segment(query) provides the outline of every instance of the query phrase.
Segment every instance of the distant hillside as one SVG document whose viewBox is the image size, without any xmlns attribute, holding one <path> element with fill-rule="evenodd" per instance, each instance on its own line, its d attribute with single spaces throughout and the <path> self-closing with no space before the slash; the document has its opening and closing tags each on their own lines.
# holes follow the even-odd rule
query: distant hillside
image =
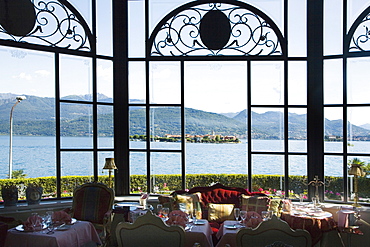
<svg viewBox="0 0 370 247">
<path fill-rule="evenodd" d="M 34 96 L 26 95 L 27 99 L 18 104 L 14 111 L 14 135 L 43 135 L 47 136 L 54 135 L 55 131 L 55 112 L 54 99 Z M 189 108 L 185 108 L 185 126 L 187 134 L 202 135 L 214 133 L 222 135 L 234 135 L 240 138 L 246 138 L 247 119 L 246 110 L 240 112 L 233 117 L 229 117 L 222 114 L 218 114 Z M 61 106 L 61 136 L 87 136 L 92 134 L 91 126 L 92 120 L 91 116 L 92 106 L 84 104 L 75 104 L 63 103 Z M 283 131 L 283 116 L 281 112 L 270 111 L 262 114 L 252 112 L 252 138 L 259 139 L 281 139 Z M 152 109 L 151 115 L 151 135 L 155 135 L 162 136 L 166 134 L 181 134 L 180 108 L 171 107 L 165 108 L 160 107 Z M 9 118 L 10 110 L 15 102 L 15 95 L 9 94 L 0 94 L 0 134 L 5 135 L 9 135 Z M 131 108 L 130 113 L 130 135 L 138 134 L 139 135 L 146 135 L 146 118 L 145 109 L 139 105 Z M 306 139 L 306 115 L 290 113 L 289 116 L 289 139 Z M 111 136 L 113 132 L 113 120 L 111 107 L 98 107 L 99 136 Z M 341 120 L 329 120 L 325 119 L 325 135 L 330 135 L 341 136 L 342 132 L 343 124 Z M 352 125 L 353 136 L 370 136 L 370 130 L 357 126 Z M 63 98 L 74 100 L 89 100 L 90 95 L 81 96 L 73 95 Z M 112 102 L 112 99 L 102 95 L 98 95 L 99 101 Z M 131 102 L 138 105 L 144 102 L 136 99 Z"/>
</svg>

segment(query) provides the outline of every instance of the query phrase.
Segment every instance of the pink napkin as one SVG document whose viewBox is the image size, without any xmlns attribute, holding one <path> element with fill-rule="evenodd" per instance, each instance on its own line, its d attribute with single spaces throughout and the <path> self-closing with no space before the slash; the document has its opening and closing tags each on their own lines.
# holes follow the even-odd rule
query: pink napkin
<svg viewBox="0 0 370 247">
<path fill-rule="evenodd" d="M 42 224 L 42 220 L 43 221 L 41 217 L 37 215 L 33 215 L 29 217 L 28 218 L 24 223 L 23 221 L 23 227 L 24 231 L 33 231 L 39 229 L 41 229 Z"/>
<path fill-rule="evenodd" d="M 57 211 L 53 213 L 52 218 L 53 223 L 57 224 L 61 224 L 65 223 L 66 224 L 70 224 L 72 220 L 71 216 L 69 214 L 62 210 L 63 211 Z"/>
<path fill-rule="evenodd" d="M 179 225 L 185 227 L 188 220 L 188 218 L 187 214 L 182 211 L 178 210 L 173 210 L 175 211 L 171 211 L 168 216 L 168 220 L 165 222 L 169 225 Z"/>
</svg>

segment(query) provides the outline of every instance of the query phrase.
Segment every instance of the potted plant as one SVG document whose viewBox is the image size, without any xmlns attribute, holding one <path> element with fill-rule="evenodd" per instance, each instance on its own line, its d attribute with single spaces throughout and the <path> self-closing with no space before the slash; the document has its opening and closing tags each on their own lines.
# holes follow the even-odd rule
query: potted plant
<svg viewBox="0 0 370 247">
<path fill-rule="evenodd" d="M 1 188 L 1 192 L 4 203 L 4 206 L 16 206 L 16 205 L 18 201 L 18 187 L 14 184 L 9 183 L 4 185 Z"/>
<path fill-rule="evenodd" d="M 26 200 L 29 205 L 34 204 L 39 204 L 41 200 L 43 191 L 43 188 L 39 185 L 36 183 L 29 183 L 26 190 Z"/>
</svg>

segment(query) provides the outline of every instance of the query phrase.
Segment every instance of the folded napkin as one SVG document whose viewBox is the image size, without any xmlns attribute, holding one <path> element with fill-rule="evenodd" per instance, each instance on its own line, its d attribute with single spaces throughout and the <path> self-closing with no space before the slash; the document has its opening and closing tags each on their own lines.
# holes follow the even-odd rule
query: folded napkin
<svg viewBox="0 0 370 247">
<path fill-rule="evenodd" d="M 173 210 L 175 211 L 171 211 L 168 216 L 168 220 L 165 222 L 169 225 L 179 225 L 184 227 L 185 229 L 186 224 L 188 221 L 188 215 L 182 211 L 178 210 Z"/>
<path fill-rule="evenodd" d="M 262 222 L 263 221 L 261 215 L 256 212 L 252 211 L 248 211 L 247 214 L 247 216 L 243 223 L 244 223 L 245 226 L 254 228 L 258 226 L 260 222 Z"/>
<path fill-rule="evenodd" d="M 23 230 L 26 231 L 31 231 L 40 230 L 42 227 L 42 223 L 43 221 L 41 217 L 37 215 L 33 215 L 29 217 L 28 217 L 26 221 L 24 222 L 23 223 Z"/>
<path fill-rule="evenodd" d="M 63 211 L 57 211 L 53 213 L 52 218 L 52 222 L 56 224 L 70 224 L 72 220 L 71 216 L 69 214 L 62 210 Z"/>
</svg>

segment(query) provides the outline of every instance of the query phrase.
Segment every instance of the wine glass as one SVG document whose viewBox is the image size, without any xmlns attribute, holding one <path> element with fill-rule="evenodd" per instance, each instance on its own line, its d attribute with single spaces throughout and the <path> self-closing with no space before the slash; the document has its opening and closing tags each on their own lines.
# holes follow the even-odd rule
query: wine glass
<svg viewBox="0 0 370 247">
<path fill-rule="evenodd" d="M 236 221 L 238 221 L 240 214 L 240 208 L 234 208 L 234 216 Z"/>
<path fill-rule="evenodd" d="M 161 204 L 157 204 L 157 215 L 161 217 L 164 216 L 161 214 L 163 214 L 162 210 L 163 212 L 163 205 Z"/>
<path fill-rule="evenodd" d="M 242 210 L 241 212 L 240 210 L 240 214 L 241 220 L 242 218 L 241 224 L 244 225 L 244 221 L 246 220 L 247 216 L 247 211 Z"/>
<path fill-rule="evenodd" d="M 263 220 L 263 221 L 267 221 L 269 218 L 269 212 L 267 211 L 263 211 L 261 212 L 261 216 Z"/>
<path fill-rule="evenodd" d="M 162 214 L 163 218 L 167 219 L 168 217 L 169 212 L 169 208 L 168 207 L 164 207 L 162 210 Z"/>
</svg>

